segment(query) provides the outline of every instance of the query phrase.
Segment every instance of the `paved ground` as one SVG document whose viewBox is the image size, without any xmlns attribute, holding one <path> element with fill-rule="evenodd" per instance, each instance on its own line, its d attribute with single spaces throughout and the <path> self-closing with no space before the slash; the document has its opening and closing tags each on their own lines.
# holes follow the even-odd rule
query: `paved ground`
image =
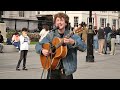
<svg viewBox="0 0 120 90">
<path fill-rule="evenodd" d="M 94 54 L 95 60 L 95 62 L 91 63 L 90 62 L 86 62 L 86 52 L 78 52 L 78 67 L 77 71 L 74 74 L 74 79 L 120 79 L 120 45 L 117 45 L 116 55 L 112 56 L 108 54 L 106 55 L 99 55 L 96 53 Z M 15 68 L 19 58 L 19 53 L 17 52 L 5 53 L 1 54 L 0 52 L 0 79 L 39 79 L 41 78 L 42 70 L 41 63 L 40 65 L 39 55 L 34 52 L 36 51 L 30 51 L 28 54 L 27 61 L 27 65 L 28 71 L 22 71 L 24 70 L 18 71 L 16 71 Z M 21 65 L 22 67 L 22 62 Z"/>
</svg>

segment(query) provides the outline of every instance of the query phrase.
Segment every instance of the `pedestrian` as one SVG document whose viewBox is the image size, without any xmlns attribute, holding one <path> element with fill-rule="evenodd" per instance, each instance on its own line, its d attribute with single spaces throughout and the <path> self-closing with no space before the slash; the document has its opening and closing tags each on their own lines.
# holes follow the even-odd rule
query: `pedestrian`
<svg viewBox="0 0 120 90">
<path fill-rule="evenodd" d="M 98 53 L 98 33 L 97 26 L 94 26 L 93 32 L 94 30 L 93 42 L 94 48 L 96 53 L 97 51 Z"/>
<path fill-rule="evenodd" d="M 107 27 L 104 28 L 105 34 L 105 42 L 104 49 L 104 53 L 107 54 L 107 47 L 109 47 L 109 51 L 111 51 L 111 42 L 107 41 L 108 35 L 112 30 L 111 31 L 110 25 L 111 24 L 107 23 Z"/>
<path fill-rule="evenodd" d="M 87 44 L 87 35 L 88 31 L 87 24 L 85 22 L 81 22 L 82 30 L 81 34 L 82 32 L 81 36 L 83 41 Z"/>
<path fill-rule="evenodd" d="M 27 34 L 28 30 L 27 28 L 22 28 L 22 35 L 20 37 L 20 58 L 17 64 L 16 70 L 20 70 L 20 67 L 19 69 L 22 59 L 23 61 L 23 68 L 21 69 L 25 70 L 29 70 L 26 68 L 26 60 L 29 47 L 30 41 L 30 40 Z"/>
<path fill-rule="evenodd" d="M 12 37 L 12 43 L 15 47 L 16 48 L 20 51 L 20 37 L 18 32 L 16 32 Z"/>
<path fill-rule="evenodd" d="M 43 25 L 43 29 L 41 30 L 39 35 L 40 35 L 39 43 L 49 32 L 49 27 L 46 21 L 45 23 L 44 21 Z"/>
<path fill-rule="evenodd" d="M 3 53 L 3 44 L 4 40 L 2 35 L 1 34 L 1 30 L 0 32 L 0 53 Z"/>
<path fill-rule="evenodd" d="M 74 34 L 70 36 L 72 37 L 67 37 L 65 36 L 69 35 L 70 30 L 67 30 L 67 28 L 64 28 L 68 25 L 69 21 L 69 18 L 67 14 L 63 13 L 58 13 L 54 15 L 54 23 L 56 27 L 58 27 L 60 28 L 54 31 L 52 31 L 49 33 L 47 35 L 43 40 L 42 38 L 42 41 L 37 44 L 36 45 L 36 52 L 44 57 L 51 57 L 50 53 L 48 49 L 43 48 L 43 44 L 51 43 L 55 38 L 59 38 L 57 39 L 62 40 L 61 43 L 62 43 L 59 49 L 62 48 L 66 48 L 67 46 L 67 50 L 65 49 L 63 49 L 67 51 L 67 52 L 65 56 L 66 57 L 61 58 L 59 63 L 56 64 L 58 64 L 55 69 L 48 68 L 48 72 L 47 79 L 73 79 L 73 73 L 76 71 L 77 67 L 77 50 L 84 51 L 86 50 L 86 45 L 81 39 L 78 35 Z M 58 48 L 56 48 L 55 51 L 53 49 L 52 54 L 60 53 L 58 50 Z M 56 45 L 60 45 L 61 44 L 56 42 L 58 41 L 55 41 Z M 64 52 L 60 52 L 62 53 Z M 54 53 L 55 52 L 57 53 Z"/>
<path fill-rule="evenodd" d="M 112 29 L 110 37 L 111 35 L 111 48 L 110 55 L 115 55 L 116 53 L 116 48 L 115 43 L 117 32 L 115 26 L 113 24 Z"/>
<path fill-rule="evenodd" d="M 104 55 L 103 52 L 103 50 L 105 42 L 105 35 L 104 26 L 103 25 L 99 28 L 98 33 L 98 46 L 99 44 L 98 51 L 99 53 L 97 54 Z"/>
<path fill-rule="evenodd" d="M 116 42 L 119 46 L 120 44 L 120 28 L 118 28 L 117 31 L 118 35 L 116 35 Z"/>
</svg>

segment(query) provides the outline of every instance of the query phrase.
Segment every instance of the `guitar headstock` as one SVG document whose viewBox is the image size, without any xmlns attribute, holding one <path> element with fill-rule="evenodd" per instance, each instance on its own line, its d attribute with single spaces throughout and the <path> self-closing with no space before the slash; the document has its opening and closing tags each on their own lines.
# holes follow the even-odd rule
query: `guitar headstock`
<svg viewBox="0 0 120 90">
<path fill-rule="evenodd" d="M 78 33 L 84 30 L 81 28 L 79 28 L 75 30 L 75 33 Z"/>
</svg>

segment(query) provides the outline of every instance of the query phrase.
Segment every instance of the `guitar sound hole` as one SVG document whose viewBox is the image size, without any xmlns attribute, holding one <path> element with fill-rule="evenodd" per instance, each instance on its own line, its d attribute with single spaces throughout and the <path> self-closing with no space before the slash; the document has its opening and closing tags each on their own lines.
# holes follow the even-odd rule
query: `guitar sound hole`
<svg viewBox="0 0 120 90">
<path fill-rule="evenodd" d="M 65 42 L 64 44 L 63 42 L 62 46 L 66 46 Z"/>
<path fill-rule="evenodd" d="M 56 49 L 54 45 L 52 48 L 52 53 L 55 53 Z"/>
</svg>

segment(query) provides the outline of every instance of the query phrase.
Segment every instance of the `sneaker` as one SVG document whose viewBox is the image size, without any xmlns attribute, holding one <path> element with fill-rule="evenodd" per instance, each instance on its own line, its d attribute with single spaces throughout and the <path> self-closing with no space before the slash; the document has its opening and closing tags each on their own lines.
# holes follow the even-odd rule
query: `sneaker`
<svg viewBox="0 0 120 90">
<path fill-rule="evenodd" d="M 116 55 L 116 53 L 112 54 L 115 55 Z"/>
<path fill-rule="evenodd" d="M 114 55 L 112 53 L 109 55 Z"/>
<path fill-rule="evenodd" d="M 99 55 L 105 55 L 103 53 L 99 53 Z"/>
<path fill-rule="evenodd" d="M 23 70 L 29 70 L 27 68 L 23 68 Z"/>
<path fill-rule="evenodd" d="M 0 53 L 4 53 L 2 50 Z"/>
<path fill-rule="evenodd" d="M 106 54 L 107 54 L 107 52 L 103 53 Z"/>
<path fill-rule="evenodd" d="M 18 68 L 15 69 L 18 71 L 20 71 L 20 69 Z"/>
<path fill-rule="evenodd" d="M 95 51 L 96 54 L 98 51 Z"/>
</svg>

